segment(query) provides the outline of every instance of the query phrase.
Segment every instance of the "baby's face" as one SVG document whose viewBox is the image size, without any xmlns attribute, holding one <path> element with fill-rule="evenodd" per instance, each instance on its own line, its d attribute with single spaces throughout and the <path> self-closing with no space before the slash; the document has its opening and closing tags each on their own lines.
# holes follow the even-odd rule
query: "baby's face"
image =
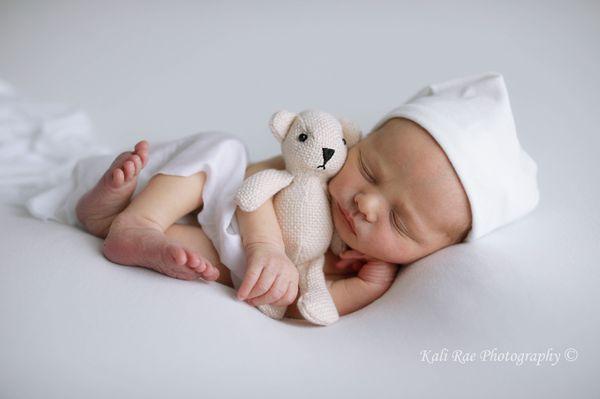
<svg viewBox="0 0 600 399">
<path fill-rule="evenodd" d="M 344 242 L 354 249 L 367 255 L 387 262 L 405 264 L 416 260 L 457 241 L 470 228 L 470 211 L 467 197 L 451 164 L 435 140 L 420 126 L 406 119 L 394 118 L 350 149 L 346 162 L 341 171 L 330 181 L 328 188 L 331 198 L 333 220 L 337 231 Z"/>
</svg>

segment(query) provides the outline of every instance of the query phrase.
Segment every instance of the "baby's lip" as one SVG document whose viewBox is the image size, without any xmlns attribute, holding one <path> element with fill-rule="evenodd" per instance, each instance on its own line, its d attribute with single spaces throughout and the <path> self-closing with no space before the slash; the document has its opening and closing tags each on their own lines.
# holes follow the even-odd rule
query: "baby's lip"
<svg viewBox="0 0 600 399">
<path fill-rule="evenodd" d="M 338 202 L 337 204 L 338 208 L 346 221 L 350 229 L 353 233 L 355 236 L 356 234 L 356 232 L 353 220 L 350 216 L 345 210 Z"/>
</svg>

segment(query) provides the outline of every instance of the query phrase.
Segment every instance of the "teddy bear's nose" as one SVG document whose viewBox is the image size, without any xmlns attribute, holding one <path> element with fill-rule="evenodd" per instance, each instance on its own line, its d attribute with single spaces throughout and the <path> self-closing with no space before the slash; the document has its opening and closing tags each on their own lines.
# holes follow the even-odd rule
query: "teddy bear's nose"
<svg viewBox="0 0 600 399">
<path fill-rule="evenodd" d="M 323 153 L 324 163 L 325 164 L 330 160 L 333 155 L 334 155 L 335 151 L 334 149 L 326 148 L 322 148 Z"/>
</svg>

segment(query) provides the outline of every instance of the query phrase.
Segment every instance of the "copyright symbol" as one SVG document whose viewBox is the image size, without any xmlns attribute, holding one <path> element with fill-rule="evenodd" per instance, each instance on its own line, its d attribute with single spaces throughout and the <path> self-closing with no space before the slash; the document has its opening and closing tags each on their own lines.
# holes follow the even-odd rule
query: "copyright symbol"
<svg viewBox="0 0 600 399">
<path fill-rule="evenodd" d="M 572 348 L 569 348 L 565 350 L 564 355 L 566 361 L 572 362 L 578 359 L 578 352 L 576 349 Z"/>
</svg>

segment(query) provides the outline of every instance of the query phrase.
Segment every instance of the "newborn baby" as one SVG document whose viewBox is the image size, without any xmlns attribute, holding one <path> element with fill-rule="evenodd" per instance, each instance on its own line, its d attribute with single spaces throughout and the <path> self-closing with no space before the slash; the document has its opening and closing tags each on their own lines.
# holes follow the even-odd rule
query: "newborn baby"
<svg viewBox="0 0 600 399">
<path fill-rule="evenodd" d="M 383 295 L 392 284 L 399 265 L 410 263 L 449 245 L 476 238 L 531 211 L 538 202 L 535 164 L 519 146 L 503 79 L 498 74 L 486 74 L 429 86 L 403 105 L 384 116 L 368 136 L 350 149 L 344 167 L 328 184 L 334 226 L 345 247 L 339 258 L 328 252 L 324 271 L 331 295 L 341 316 L 359 309 Z M 78 199 L 76 216 L 89 233 L 105 238 L 103 253 L 108 259 L 119 264 L 143 266 L 176 278 L 215 281 L 238 288 L 237 297 L 254 306 L 263 304 L 288 305 L 288 317 L 300 317 L 294 305 L 298 290 L 298 273 L 286 254 L 271 200 L 253 212 L 234 211 L 220 234 L 204 234 L 216 227 L 211 223 L 175 224 L 191 212 L 209 213 L 229 200 L 220 197 L 220 203 L 208 202 L 206 188 L 214 173 L 206 170 L 178 176 L 162 172 L 154 174 L 148 184 L 136 190 L 137 178 L 152 160 L 147 141 L 140 141 L 133 151 L 119 155 L 93 188 Z M 224 257 L 230 256 L 221 243 L 223 235 L 239 233 L 246 271 L 235 270 Z M 244 171 L 245 177 L 267 168 L 284 169 L 282 157 L 249 165 Z M 223 189 L 232 199 L 233 193 L 223 185 Z"/>
</svg>

